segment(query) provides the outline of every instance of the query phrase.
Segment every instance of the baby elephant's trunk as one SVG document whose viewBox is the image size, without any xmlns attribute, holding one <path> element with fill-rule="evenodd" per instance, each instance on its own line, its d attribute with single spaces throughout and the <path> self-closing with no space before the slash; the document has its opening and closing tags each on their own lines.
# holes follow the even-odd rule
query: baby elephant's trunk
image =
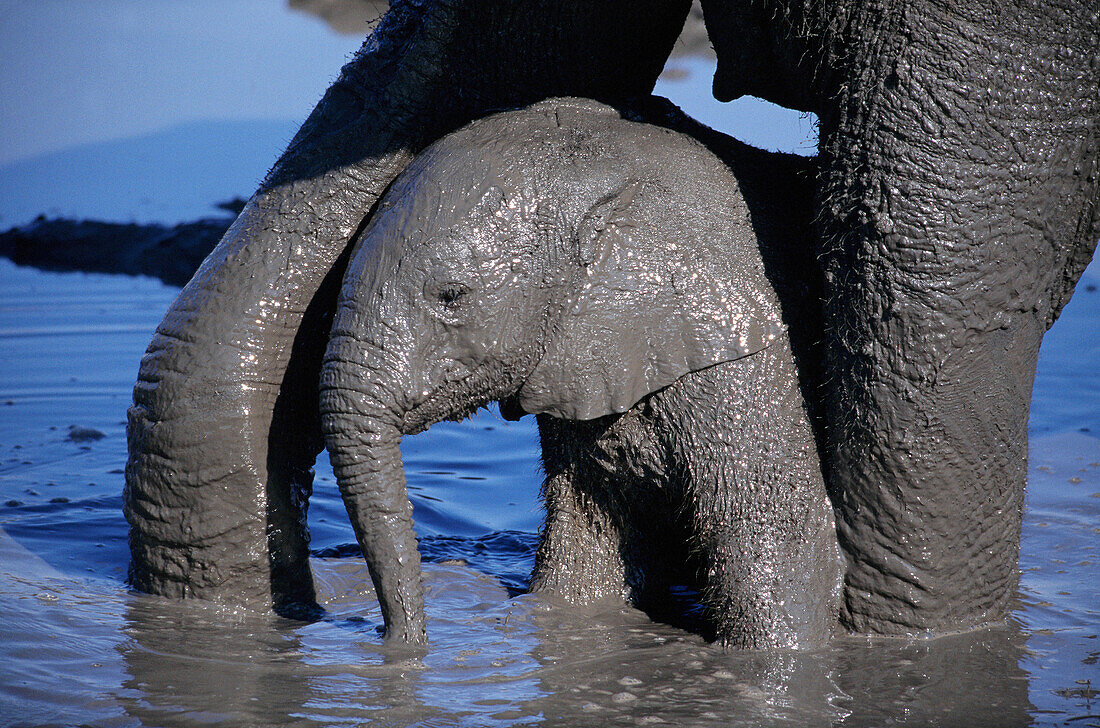
<svg viewBox="0 0 1100 728">
<path fill-rule="evenodd" d="M 378 398 L 357 391 L 369 378 L 370 367 L 341 355 L 345 350 L 340 337 L 333 337 L 321 374 L 320 407 L 326 444 L 342 496 L 371 575 L 381 607 L 387 641 L 415 645 L 425 644 L 426 636 L 420 562 L 399 446 L 400 434 L 393 408 L 377 403 Z"/>
</svg>

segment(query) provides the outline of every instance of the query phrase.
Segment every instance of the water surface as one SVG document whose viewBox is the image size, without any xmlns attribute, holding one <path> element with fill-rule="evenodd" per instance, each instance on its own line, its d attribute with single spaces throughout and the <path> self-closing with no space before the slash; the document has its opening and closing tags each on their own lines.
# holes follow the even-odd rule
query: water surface
<svg viewBox="0 0 1100 728">
<path fill-rule="evenodd" d="M 690 635 L 623 606 L 583 612 L 523 593 L 539 526 L 537 446 L 532 419 L 507 424 L 490 411 L 462 424 L 442 423 L 402 444 L 425 566 L 431 649 L 417 660 L 384 651 L 378 641 L 380 615 L 327 462 L 322 456 L 310 512 L 316 580 L 326 615 L 312 624 L 131 593 L 123 583 L 128 556 L 121 502 L 125 412 L 141 352 L 176 290 L 151 280 L 108 275 L 43 273 L 0 264 L 0 725 L 592 725 L 1100 725 L 1100 560 L 1096 551 L 1100 524 L 1100 271 L 1094 264 L 1043 346 L 1031 415 L 1031 457 L 1021 559 L 1020 603 L 1004 626 L 932 640 L 846 639 L 829 649 L 804 653 L 723 654 Z M 170 222 L 202 216 L 221 198 L 248 194 L 359 40 L 335 35 L 320 20 L 262 1 L 0 4 L 0 92 L 25 103 L 3 107 L 3 128 L 19 130 L 0 141 L 0 225 L 21 223 L 42 211 Z M 676 60 L 689 77 L 661 86 L 692 114 L 751 137 L 764 146 L 805 151 L 812 143 L 812 120 L 746 102 L 739 116 L 716 116 L 704 61 Z M 101 100 L 77 99 L 80 82 L 59 80 L 67 74 L 84 80 Z"/>
</svg>

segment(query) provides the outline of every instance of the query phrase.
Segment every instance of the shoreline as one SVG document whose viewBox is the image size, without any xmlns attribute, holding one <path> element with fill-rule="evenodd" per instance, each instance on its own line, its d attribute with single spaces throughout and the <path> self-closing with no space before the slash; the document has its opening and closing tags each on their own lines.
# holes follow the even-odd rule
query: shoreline
<svg viewBox="0 0 1100 728">
<path fill-rule="evenodd" d="M 170 225 L 108 222 L 100 220 L 39 216 L 30 223 L 0 232 L 0 257 L 7 258 L 17 265 L 55 272 L 89 272 L 149 276 L 178 287 L 184 286 L 220 240 L 246 203 L 241 197 L 214 205 L 227 214 Z"/>
</svg>

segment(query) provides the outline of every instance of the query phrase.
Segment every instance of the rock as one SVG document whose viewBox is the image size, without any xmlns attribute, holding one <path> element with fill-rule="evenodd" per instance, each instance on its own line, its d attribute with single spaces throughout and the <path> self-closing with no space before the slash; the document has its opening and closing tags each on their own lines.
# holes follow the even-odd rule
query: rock
<svg viewBox="0 0 1100 728">
<path fill-rule="evenodd" d="M 67 439 L 73 442 L 82 443 L 82 442 L 97 441 L 102 439 L 107 436 L 102 432 L 93 428 L 82 427 L 73 425 L 69 427 Z"/>
<path fill-rule="evenodd" d="M 53 271 L 79 271 L 152 276 L 172 285 L 183 286 L 214 247 L 234 220 L 230 217 L 203 219 L 170 227 L 157 224 L 146 225 L 70 219 L 48 219 L 40 217 L 30 224 L 0 233 L 0 256 L 7 257 L 17 264 Z M 232 212 L 240 201 L 235 200 L 218 206 Z"/>
</svg>

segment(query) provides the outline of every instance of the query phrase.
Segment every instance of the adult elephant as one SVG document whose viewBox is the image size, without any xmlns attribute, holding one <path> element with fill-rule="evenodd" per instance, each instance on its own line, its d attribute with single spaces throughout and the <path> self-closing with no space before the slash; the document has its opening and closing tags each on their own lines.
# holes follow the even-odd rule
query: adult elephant
<svg viewBox="0 0 1100 728">
<path fill-rule="evenodd" d="M 945 4 L 924 0 L 861 2 L 713 0 L 703 7 L 719 61 L 714 92 L 723 99 L 749 92 L 820 116 L 816 236 L 825 274 L 827 474 L 847 562 L 842 620 L 853 630 L 892 633 L 967 628 L 1002 617 L 1014 593 L 1025 478 L 1027 409 L 1039 342 L 1069 296 L 1100 235 L 1100 7 L 1066 0 Z M 587 96 L 611 102 L 649 93 L 689 9 L 686 0 L 486 3 L 480 0 L 412 0 L 396 4 L 326 95 L 229 232 L 172 306 L 143 360 L 130 417 L 126 507 L 131 526 L 131 583 L 147 592 L 272 603 L 278 608 L 312 601 L 305 510 L 318 436 L 315 378 L 348 245 L 385 186 L 423 146 L 474 117 L 554 95 Z"/>
</svg>

